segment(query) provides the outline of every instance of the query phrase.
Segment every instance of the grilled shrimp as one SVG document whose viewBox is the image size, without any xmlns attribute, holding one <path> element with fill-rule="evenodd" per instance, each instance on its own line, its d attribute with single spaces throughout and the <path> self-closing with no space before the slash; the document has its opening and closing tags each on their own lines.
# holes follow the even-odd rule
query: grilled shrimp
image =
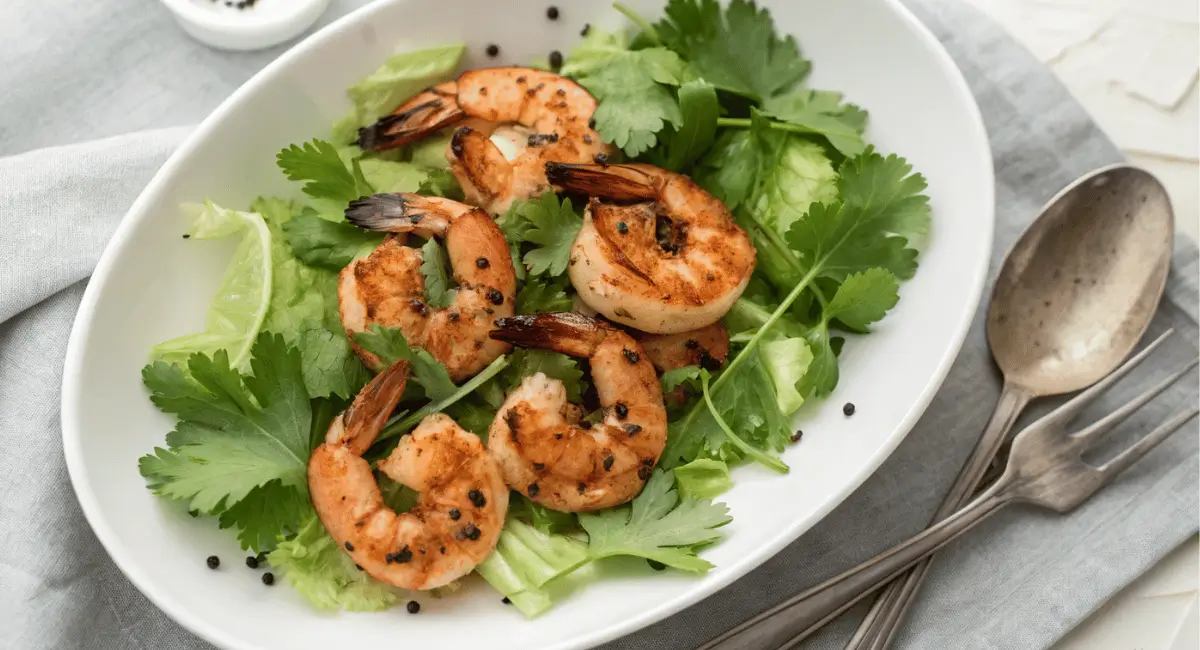
<svg viewBox="0 0 1200 650">
<path fill-rule="evenodd" d="M 509 486 L 535 502 L 555 510 L 573 512 L 594 510 L 626 503 L 639 492 L 664 449 L 668 427 L 661 388 L 653 367 L 639 344 L 627 334 L 601 321 L 574 313 L 538 314 L 501 319 L 492 336 L 521 346 L 548 349 L 589 360 L 593 380 L 603 412 L 603 420 L 594 426 L 581 421 L 582 408 L 568 402 L 562 382 L 540 373 L 528 377 L 506 397 L 489 430 L 488 447 L 500 465 Z"/>
<path fill-rule="evenodd" d="M 516 280 L 510 250 L 500 229 L 485 212 L 448 199 L 410 194 L 380 194 L 352 202 L 346 212 L 348 221 L 369 230 L 416 234 L 426 238 L 434 236 L 444 239 L 458 290 L 452 304 L 443 310 L 425 303 L 424 278 L 420 272 L 421 250 L 404 246 L 397 237 L 389 237 L 369 256 L 351 263 L 339 275 L 339 305 L 342 322 L 348 334 L 366 330 L 371 323 L 401 328 L 409 345 L 425 349 L 445 366 L 455 383 L 472 376 L 509 349 L 507 345 L 488 337 L 495 318 L 513 315 Z M 378 357 L 354 345 L 358 354 L 368 366 L 376 370 L 383 364 Z"/>
<path fill-rule="evenodd" d="M 635 331 L 630 332 L 642 346 L 646 355 L 660 374 L 687 366 L 697 366 L 713 371 L 719 369 L 727 359 L 729 352 L 729 335 L 724 325 L 720 321 L 696 330 L 673 334 L 651 334 Z M 688 396 L 685 387 L 681 385 L 665 395 L 665 401 L 674 406 L 681 405 L 686 402 Z"/>
<path fill-rule="evenodd" d="M 601 160 L 613 152 L 589 123 L 598 102 L 582 87 L 565 77 L 532 68 L 509 67 L 468 71 L 453 81 L 437 85 L 411 98 L 391 114 L 360 130 L 358 142 L 362 148 L 380 150 L 400 146 L 427 136 L 444 127 L 462 124 L 454 133 L 446 157 L 469 202 L 497 215 L 504 213 L 514 200 L 534 197 L 550 189 L 543 165 L 548 161 L 575 163 Z"/>
<path fill-rule="evenodd" d="M 609 319 L 649 333 L 678 333 L 701 328 L 720 320 L 746 288 L 755 264 L 755 250 L 744 230 L 737 225 L 726 206 L 685 176 L 644 164 L 609 165 L 546 163 L 547 176 L 550 182 L 566 191 L 592 196 L 585 213 L 583 226 L 572 247 L 568 274 L 582 301 Z"/>
<path fill-rule="evenodd" d="M 404 589 L 425 590 L 445 585 L 471 572 L 495 548 L 505 519 L 509 494 L 499 467 L 477 437 L 463 430 L 449 417 L 440 413 L 427 416 L 378 467 L 384 474 L 420 493 L 415 506 L 401 515 L 386 507 L 369 463 L 361 457 L 375 439 L 403 393 L 408 374 L 408 362 L 400 361 L 381 373 L 360 392 L 351 406 L 332 421 L 324 442 L 313 452 L 308 465 L 308 483 L 313 506 L 327 531 L 361 568 L 374 578 Z"/>
</svg>

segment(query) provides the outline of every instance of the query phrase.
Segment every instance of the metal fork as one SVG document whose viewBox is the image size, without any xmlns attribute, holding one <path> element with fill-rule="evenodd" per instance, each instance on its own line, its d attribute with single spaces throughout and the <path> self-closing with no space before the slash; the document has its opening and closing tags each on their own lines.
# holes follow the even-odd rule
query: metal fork
<svg viewBox="0 0 1200 650">
<path fill-rule="evenodd" d="M 1110 431 L 1161 392 L 1193 370 L 1199 360 L 1195 360 L 1103 418 L 1071 434 L 1067 427 L 1092 401 L 1151 354 L 1170 335 L 1169 331 L 1122 365 L 1109 376 L 1024 429 L 1013 440 L 1007 466 L 1000 478 L 962 509 L 905 542 L 758 615 L 701 646 L 700 650 L 784 650 L 794 647 L 809 634 L 926 557 L 934 553 L 1006 505 L 1023 501 L 1063 513 L 1073 510 L 1200 412 L 1195 406 L 1174 416 L 1098 468 L 1084 462 L 1081 455 L 1093 446 L 1099 437 Z"/>
</svg>

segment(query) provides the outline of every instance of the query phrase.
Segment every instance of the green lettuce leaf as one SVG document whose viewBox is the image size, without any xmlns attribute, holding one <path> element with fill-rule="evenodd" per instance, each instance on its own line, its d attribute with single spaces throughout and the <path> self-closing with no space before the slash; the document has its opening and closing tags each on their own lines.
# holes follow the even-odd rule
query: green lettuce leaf
<svg viewBox="0 0 1200 650">
<path fill-rule="evenodd" d="M 349 113 L 333 125 L 334 140 L 339 143 L 347 143 L 355 140 L 358 128 L 367 126 L 389 113 L 402 103 L 423 90 L 453 77 L 465 51 L 465 45 L 461 43 L 395 54 L 375 71 L 346 90 L 352 106 Z"/>
<path fill-rule="evenodd" d="M 356 567 L 353 561 L 337 544 L 321 525 L 316 516 L 312 513 L 294 538 L 281 540 L 268 557 L 269 564 L 291 586 L 298 591 L 314 606 L 321 610 L 374 611 L 385 610 L 396 602 L 397 594 L 390 586 L 374 580 Z"/>
</svg>

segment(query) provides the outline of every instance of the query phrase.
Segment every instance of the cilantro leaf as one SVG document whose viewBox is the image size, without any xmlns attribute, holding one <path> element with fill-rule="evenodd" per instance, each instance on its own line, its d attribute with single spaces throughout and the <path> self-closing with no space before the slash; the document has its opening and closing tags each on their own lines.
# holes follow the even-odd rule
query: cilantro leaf
<svg viewBox="0 0 1200 650">
<path fill-rule="evenodd" d="M 564 198 L 561 203 L 553 192 L 547 192 L 535 199 L 524 202 L 520 212 L 532 227 L 524 233 L 524 240 L 533 244 L 535 248 L 525 254 L 523 261 L 532 275 L 560 276 L 566 271 L 571 249 L 583 223 L 581 216 L 574 211 L 569 198 Z"/>
<path fill-rule="evenodd" d="M 529 279 L 516 295 L 516 314 L 531 314 L 541 312 L 563 312 L 572 310 L 573 304 L 565 289 L 568 284 L 564 276 L 554 280 Z"/>
<path fill-rule="evenodd" d="M 262 215 L 272 235 L 271 255 L 272 279 L 270 303 L 263 326 L 264 331 L 281 333 L 287 342 L 300 347 L 304 378 L 310 397 L 325 397 L 331 395 L 350 398 L 370 379 L 367 371 L 351 347 L 343 329 L 338 311 L 337 292 L 337 273 L 328 268 L 318 268 L 302 263 L 291 243 L 292 233 L 286 231 L 292 222 L 312 213 L 310 209 L 296 215 L 296 206 L 290 201 L 260 198 L 251 205 L 253 210 Z"/>
<path fill-rule="evenodd" d="M 388 366 L 402 359 L 407 360 L 411 365 L 412 379 L 420 385 L 429 399 L 435 401 L 440 401 L 454 394 L 459 389 L 451 380 L 446 368 L 429 353 L 422 349 L 412 349 L 407 342 L 401 329 L 393 327 L 385 327 L 378 324 L 371 324 L 367 331 L 354 333 L 354 340 L 359 346 L 382 359 Z"/>
<path fill-rule="evenodd" d="M 911 278 L 916 268 L 917 251 L 909 247 L 906 235 L 926 232 L 930 217 L 928 198 L 920 193 L 927 186 L 920 174 L 911 174 L 911 165 L 895 155 L 884 157 L 869 150 L 860 157 L 846 161 L 841 167 L 839 185 L 842 200 L 829 204 L 813 204 L 805 218 L 794 222 L 787 234 L 787 243 L 797 254 L 802 264 L 815 277 L 827 277 L 841 282 L 850 274 L 874 267 L 883 267 L 902 279 Z"/>
<path fill-rule="evenodd" d="M 497 409 L 478 396 L 468 396 L 445 409 L 445 413 L 451 417 L 463 428 L 479 436 L 482 440 L 486 441 L 489 429 L 495 417 Z"/>
<path fill-rule="evenodd" d="M 655 25 L 655 31 L 670 49 L 678 53 L 694 67 L 699 76 L 720 89 L 758 100 L 762 100 L 791 89 L 808 75 L 811 64 L 801 56 L 798 46 L 792 36 L 780 38 L 776 33 L 770 13 L 766 8 L 760 10 L 752 0 L 733 0 L 723 12 L 717 0 L 670 0 L 665 9 L 665 17 Z"/>
<path fill-rule="evenodd" d="M 743 203 L 750 199 L 757 181 L 764 154 L 761 143 L 750 130 L 736 129 L 727 129 L 722 132 L 708 152 L 697 164 L 692 176 L 705 190 L 725 203 L 730 210 L 735 210 Z"/>
<path fill-rule="evenodd" d="M 703 81 L 690 81 L 679 87 L 678 96 L 682 125 L 672 133 L 667 142 L 667 158 L 664 164 L 669 170 L 681 171 L 705 153 L 711 146 L 715 138 L 720 107 L 715 89 Z"/>
<path fill-rule="evenodd" d="M 830 335 L 829 326 L 835 319 L 854 331 L 865 332 L 870 324 L 882 319 L 898 301 L 898 283 L 892 273 L 882 268 L 874 268 L 846 277 L 822 312 L 821 321 L 804 335 L 813 357 L 806 372 L 800 379 L 799 388 L 803 395 L 822 395 L 830 392 L 838 385 L 839 373 L 836 357 L 840 347 Z"/>
<path fill-rule="evenodd" d="M 220 529 L 235 528 L 242 548 L 252 550 L 256 552 L 273 547 L 281 534 L 297 532 L 306 516 L 313 511 L 305 494 L 291 487 L 284 487 L 276 480 L 251 490 L 246 498 L 221 512 L 219 516 Z"/>
<path fill-rule="evenodd" d="M 776 97 L 768 98 L 764 103 L 763 112 L 782 121 L 800 127 L 803 131 L 824 136 L 834 148 L 847 157 L 857 156 L 867 148 L 863 136 L 867 121 L 867 113 L 856 105 L 841 103 L 842 95 L 836 92 L 804 89 Z"/>
<path fill-rule="evenodd" d="M 605 142 L 615 144 L 632 158 L 653 147 L 658 140 L 657 134 L 669 125 L 679 128 L 683 118 L 678 104 L 669 86 L 678 85 L 693 76 L 677 54 L 664 48 L 649 48 L 635 51 L 629 50 L 623 36 L 593 29 L 579 46 L 573 50 L 559 73 L 575 79 L 600 101 L 593 115 L 597 130 Z"/>
<path fill-rule="evenodd" d="M 689 497 L 680 498 L 674 486 L 675 478 L 672 472 L 657 470 L 630 505 L 592 513 L 581 513 L 578 520 L 589 536 L 587 552 L 594 559 L 623 555 L 630 555 L 653 560 L 678 569 L 699 573 L 707 572 L 713 565 L 697 556 L 695 547 L 716 541 L 721 535 L 715 530 L 732 520 L 725 505 Z"/>
<path fill-rule="evenodd" d="M 299 350 L 288 346 L 281 336 L 263 332 L 252 347 L 252 376 L 243 376 L 230 367 L 227 352 L 218 350 L 212 357 L 194 353 L 188 360 L 188 375 L 180 366 L 157 361 L 143 369 L 143 380 L 160 410 L 180 417 L 175 429 L 167 437 L 167 449 L 158 448 L 138 461 L 140 471 L 155 494 L 188 502 L 189 510 L 215 515 L 249 500 L 228 517 L 229 524 L 241 527 L 243 544 L 257 544 L 263 539 L 254 522 L 265 520 L 272 526 L 295 517 L 294 508 L 287 499 L 277 499 L 276 489 L 259 489 L 271 482 L 305 496 L 307 491 L 306 470 L 309 448 L 311 413 L 308 393 L 303 380 Z"/>
<path fill-rule="evenodd" d="M 431 236 L 421 248 L 422 262 L 419 268 L 420 272 L 424 279 L 424 291 L 426 302 L 431 306 L 437 308 L 446 308 L 454 301 L 457 289 L 453 287 L 448 270 L 449 262 L 444 248 L 435 238 Z"/>
<path fill-rule="evenodd" d="M 899 301 L 898 284 L 892 273 L 882 268 L 872 268 L 863 272 L 848 276 L 823 311 L 823 318 L 827 321 L 836 319 L 855 331 L 865 332 L 869 325 L 882 319 L 886 314 Z"/>
<path fill-rule="evenodd" d="M 277 153 L 277 163 L 289 180 L 306 181 L 303 189 L 304 193 L 315 198 L 332 200 L 343 204 L 373 193 L 371 186 L 367 183 L 357 162 L 351 164 L 349 170 L 332 143 L 317 139 L 300 145 L 291 145 Z"/>
<path fill-rule="evenodd" d="M 692 380 L 698 379 L 700 375 L 700 366 L 689 365 L 670 370 L 663 373 L 661 377 L 661 382 L 664 393 L 671 392 L 680 385 Z"/>
<path fill-rule="evenodd" d="M 363 230 L 346 223 L 333 222 L 320 216 L 313 210 L 307 209 L 283 224 L 282 228 L 285 233 L 293 255 L 310 266 L 336 271 L 340 271 L 357 256 L 374 248 L 382 241 L 382 235 Z"/>
<path fill-rule="evenodd" d="M 583 379 L 584 374 L 576 360 L 561 353 L 543 350 L 516 348 L 510 356 L 510 367 L 504 371 L 501 379 L 507 386 L 514 386 L 520 383 L 524 378 L 540 372 L 551 378 L 562 381 L 567 392 L 568 400 L 579 401 L 586 388 L 586 383 Z"/>
</svg>

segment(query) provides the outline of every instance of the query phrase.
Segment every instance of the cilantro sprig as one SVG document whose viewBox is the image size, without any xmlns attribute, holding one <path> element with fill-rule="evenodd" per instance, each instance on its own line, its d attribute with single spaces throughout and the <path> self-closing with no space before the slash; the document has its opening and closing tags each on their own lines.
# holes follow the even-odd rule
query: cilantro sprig
<svg viewBox="0 0 1200 650">
<path fill-rule="evenodd" d="M 281 530 L 297 530 L 307 507 L 306 467 L 309 453 L 311 411 L 302 373 L 300 352 L 278 335 L 265 333 L 258 336 L 251 353 L 252 375 L 244 376 L 230 366 L 228 355 L 223 349 L 210 356 L 197 353 L 188 358 L 186 375 L 181 366 L 157 361 L 143 369 L 143 380 L 156 407 L 180 418 L 174 430 L 167 435 L 167 446 L 139 459 L 139 470 L 155 494 L 187 502 L 189 510 L 209 515 L 221 515 L 222 527 L 236 527 L 243 547 L 258 551 L 263 550 Z"/>
</svg>

